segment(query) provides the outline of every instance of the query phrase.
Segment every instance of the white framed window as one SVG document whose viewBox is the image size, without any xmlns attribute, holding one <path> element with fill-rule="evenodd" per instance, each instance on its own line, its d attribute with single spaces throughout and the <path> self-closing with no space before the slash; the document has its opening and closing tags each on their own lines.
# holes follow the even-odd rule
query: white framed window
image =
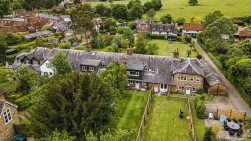
<svg viewBox="0 0 251 141">
<path fill-rule="evenodd" d="M 101 68 L 106 68 L 106 65 L 101 65 Z"/>
<path fill-rule="evenodd" d="M 5 125 L 9 123 L 12 119 L 11 115 L 10 108 L 9 108 L 5 110 L 3 114 L 5 123 Z"/>
<path fill-rule="evenodd" d="M 187 79 L 187 77 L 182 76 L 178 76 L 178 80 L 182 81 L 186 81 Z"/>
<path fill-rule="evenodd" d="M 200 89 L 197 88 L 193 88 L 193 92 L 196 92 Z"/>
<path fill-rule="evenodd" d="M 129 84 L 133 84 L 133 81 L 131 80 L 129 80 Z"/>
<path fill-rule="evenodd" d="M 94 71 L 94 67 L 89 67 L 89 71 Z"/>
<path fill-rule="evenodd" d="M 182 86 L 178 86 L 178 90 L 183 90 L 185 88 Z"/>
<path fill-rule="evenodd" d="M 192 77 L 190 77 L 190 81 L 194 81 L 194 78 Z"/>
<path fill-rule="evenodd" d="M 45 63 L 46 67 L 49 68 L 49 63 Z"/>
<path fill-rule="evenodd" d="M 200 82 L 200 78 L 196 78 L 196 82 Z"/>
<path fill-rule="evenodd" d="M 82 66 L 82 71 L 87 71 L 87 66 Z"/>
<path fill-rule="evenodd" d="M 167 84 L 161 84 L 161 89 L 167 89 Z"/>
<path fill-rule="evenodd" d="M 139 76 L 139 72 L 134 71 L 130 71 L 129 70 L 128 75 L 133 76 Z"/>
</svg>

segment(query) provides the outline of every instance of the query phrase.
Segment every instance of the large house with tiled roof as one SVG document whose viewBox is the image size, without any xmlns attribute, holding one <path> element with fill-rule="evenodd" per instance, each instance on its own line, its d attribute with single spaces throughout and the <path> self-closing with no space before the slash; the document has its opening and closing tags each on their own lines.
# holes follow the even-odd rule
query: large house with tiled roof
<svg viewBox="0 0 251 141">
<path fill-rule="evenodd" d="M 27 65 L 31 68 L 38 72 L 42 75 L 47 74 L 53 77 L 54 73 L 54 69 L 49 67 L 50 60 L 52 59 L 55 52 L 61 51 L 65 52 L 72 65 L 73 71 L 82 72 L 91 72 L 95 71 L 99 73 L 109 65 L 112 61 L 117 61 L 125 66 L 127 70 L 128 78 L 128 86 L 134 89 L 147 89 L 153 87 L 155 92 L 161 92 L 168 93 L 171 91 L 177 91 L 188 94 L 192 94 L 201 89 L 205 89 L 205 85 L 214 86 L 216 83 L 219 86 L 216 91 L 212 90 L 211 89 L 210 93 L 214 93 L 221 94 L 226 93 L 226 88 L 224 84 L 215 71 L 204 59 L 186 58 L 179 58 L 178 51 L 173 52 L 175 53 L 174 57 L 161 56 L 134 54 L 132 48 L 128 48 L 127 53 L 94 52 L 92 52 L 87 46 L 87 50 L 73 50 L 51 49 L 39 47 L 34 50 L 28 53 L 24 53 L 17 56 L 13 64 L 13 68 L 16 69 L 21 65 Z M 46 72 L 47 68 L 51 72 Z M 46 63 L 48 65 L 43 65 Z"/>
<path fill-rule="evenodd" d="M 192 36 L 190 37 L 196 37 L 197 33 L 204 31 L 204 25 L 199 23 L 184 23 L 182 31 L 182 35 L 186 35 L 185 34 Z"/>
<path fill-rule="evenodd" d="M 0 100 L 0 141 L 8 141 L 19 132 L 18 129 L 19 124 L 19 120 L 17 111 L 17 107 L 16 105 L 5 100 Z"/>
</svg>

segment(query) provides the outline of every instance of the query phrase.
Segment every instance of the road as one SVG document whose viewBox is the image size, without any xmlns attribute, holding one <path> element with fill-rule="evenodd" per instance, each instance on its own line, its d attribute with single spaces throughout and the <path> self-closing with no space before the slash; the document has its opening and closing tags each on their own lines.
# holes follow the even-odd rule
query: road
<svg viewBox="0 0 251 141">
<path fill-rule="evenodd" d="M 193 39 L 196 46 L 198 46 L 199 49 L 204 57 L 205 60 L 214 68 L 221 78 L 227 87 L 228 94 L 230 99 L 236 110 L 242 111 L 246 112 L 248 116 L 251 116 L 251 108 L 249 108 L 248 104 L 244 101 L 240 95 L 236 90 L 234 86 L 229 82 L 218 68 L 213 62 L 207 54 L 200 46 L 197 42 L 197 40 L 195 39 Z"/>
</svg>

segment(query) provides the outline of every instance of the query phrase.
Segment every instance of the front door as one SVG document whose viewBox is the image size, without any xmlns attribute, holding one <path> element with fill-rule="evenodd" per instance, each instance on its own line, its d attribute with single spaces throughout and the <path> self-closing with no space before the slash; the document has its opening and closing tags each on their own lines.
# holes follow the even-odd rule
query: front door
<svg viewBox="0 0 251 141">
<path fill-rule="evenodd" d="M 190 86 L 186 86 L 186 94 L 190 94 Z"/>
<path fill-rule="evenodd" d="M 139 89 L 139 81 L 136 81 L 135 84 L 135 88 L 138 89 Z"/>
</svg>

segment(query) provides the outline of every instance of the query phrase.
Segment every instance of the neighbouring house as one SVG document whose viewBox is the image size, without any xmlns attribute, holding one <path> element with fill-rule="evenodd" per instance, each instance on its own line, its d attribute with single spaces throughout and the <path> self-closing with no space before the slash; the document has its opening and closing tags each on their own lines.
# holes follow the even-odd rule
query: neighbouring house
<svg viewBox="0 0 251 141">
<path fill-rule="evenodd" d="M 137 20 L 135 21 L 136 25 L 136 32 L 139 33 L 146 33 L 150 31 L 150 24 L 154 22 L 150 20 Z"/>
<path fill-rule="evenodd" d="M 195 38 L 197 34 L 198 33 L 204 31 L 204 25 L 199 23 L 184 23 L 182 31 L 182 35 L 186 35 L 184 34 L 190 35 L 190 36 Z"/>
<path fill-rule="evenodd" d="M 19 120 L 17 110 L 17 105 L 16 105 L 5 100 L 0 100 L 0 141 L 8 141 L 14 136 L 18 134 L 19 134 Z"/>
<path fill-rule="evenodd" d="M 33 40 L 37 38 L 38 37 L 46 36 L 52 33 L 51 31 L 46 30 L 44 31 L 38 32 L 24 35 L 24 38 L 31 40 Z"/>
<path fill-rule="evenodd" d="M 7 92 L 6 91 L 4 88 L 0 87 L 0 100 L 5 100 L 5 95 L 3 95 Z"/>
<path fill-rule="evenodd" d="M 244 26 L 244 22 L 242 20 L 238 19 L 233 19 L 233 23 L 238 25 L 239 26 Z"/>
<path fill-rule="evenodd" d="M 152 34 L 159 34 L 166 35 L 167 40 L 168 39 L 175 40 L 178 34 L 179 34 L 179 30 L 175 27 L 175 24 L 167 24 L 157 23 L 153 23 L 151 24 L 150 25 L 150 31 L 148 31 Z"/>
<path fill-rule="evenodd" d="M 103 23 L 103 20 L 100 18 L 94 18 L 93 20 L 94 26 L 97 31 L 99 30 Z"/>
<path fill-rule="evenodd" d="M 69 24 L 68 22 L 62 21 L 63 22 L 59 22 L 52 25 L 54 26 L 52 26 L 55 31 L 58 32 L 64 32 L 70 29 Z"/>
<path fill-rule="evenodd" d="M 90 72 L 95 71 L 99 73 L 109 65 L 113 61 L 117 61 L 125 66 L 127 70 L 128 78 L 128 86 L 134 89 L 147 89 L 153 86 L 156 93 L 160 92 L 167 93 L 171 91 L 177 91 L 181 93 L 192 94 L 196 93 L 199 90 L 208 90 L 205 88 L 209 87 L 208 92 L 210 94 L 223 94 L 227 92 L 226 86 L 225 85 L 216 72 L 204 59 L 182 58 L 179 57 L 179 50 L 173 51 L 174 55 L 173 57 L 161 56 L 134 54 L 132 48 L 128 48 L 126 53 L 95 52 L 91 52 L 91 47 L 87 44 L 86 50 L 78 50 L 56 49 L 57 48 L 51 49 L 39 47 L 28 53 L 24 53 L 16 57 L 12 67 L 15 69 L 22 65 L 26 65 L 40 73 L 44 70 L 40 67 L 43 63 L 52 58 L 54 53 L 58 51 L 62 51 L 66 53 L 68 58 L 72 64 L 73 71 L 82 72 Z M 32 59 L 39 60 L 34 63 Z"/>
<path fill-rule="evenodd" d="M 251 29 L 249 27 L 245 27 L 239 31 L 239 40 L 248 39 L 246 38 L 251 38 Z"/>
</svg>

